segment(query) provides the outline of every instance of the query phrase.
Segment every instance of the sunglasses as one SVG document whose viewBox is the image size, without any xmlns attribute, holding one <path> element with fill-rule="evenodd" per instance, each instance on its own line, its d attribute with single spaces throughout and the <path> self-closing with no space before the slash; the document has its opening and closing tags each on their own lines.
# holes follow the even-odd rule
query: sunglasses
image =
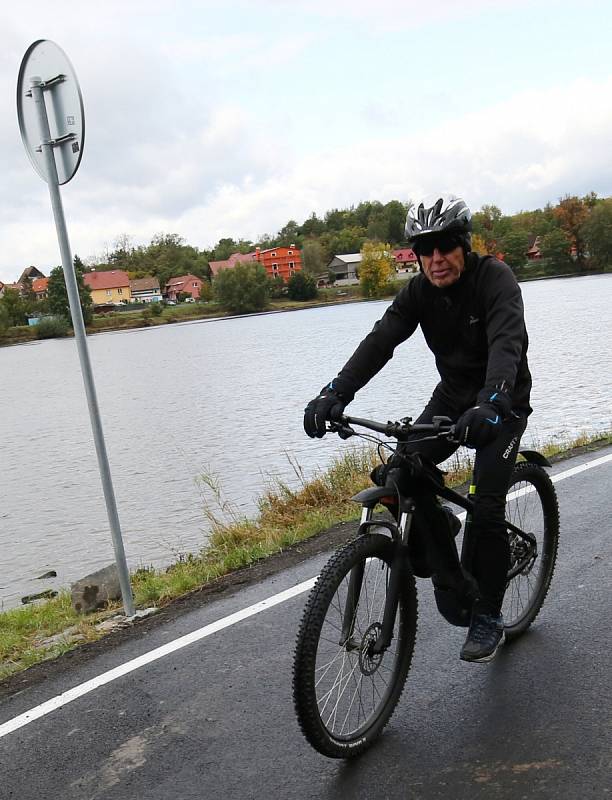
<svg viewBox="0 0 612 800">
<path fill-rule="evenodd" d="M 413 249 L 419 256 L 424 256 L 428 257 L 432 256 L 435 248 L 443 255 L 450 252 L 462 244 L 461 239 L 455 235 L 439 235 L 430 239 L 425 239 L 415 242 Z"/>
</svg>

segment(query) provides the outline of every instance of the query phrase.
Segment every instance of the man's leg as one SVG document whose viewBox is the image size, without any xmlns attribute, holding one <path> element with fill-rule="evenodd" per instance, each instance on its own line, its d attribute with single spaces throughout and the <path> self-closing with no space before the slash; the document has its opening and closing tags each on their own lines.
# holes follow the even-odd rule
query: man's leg
<svg viewBox="0 0 612 800">
<path fill-rule="evenodd" d="M 526 417 L 514 417 L 502 424 L 502 431 L 494 441 L 477 451 L 474 470 L 474 483 L 476 487 L 468 553 L 468 567 L 478 582 L 480 596 L 474 606 L 473 624 L 478 616 L 485 618 L 484 625 L 491 623 L 491 636 L 485 636 L 482 630 L 469 632 L 462 654 L 463 659 L 477 661 L 491 659 L 501 639 L 502 622 L 500 617 L 510 560 L 509 542 L 505 522 L 505 502 L 508 485 L 515 463 L 521 438 L 526 426 Z M 496 628 L 492 619 L 497 619 Z"/>
</svg>

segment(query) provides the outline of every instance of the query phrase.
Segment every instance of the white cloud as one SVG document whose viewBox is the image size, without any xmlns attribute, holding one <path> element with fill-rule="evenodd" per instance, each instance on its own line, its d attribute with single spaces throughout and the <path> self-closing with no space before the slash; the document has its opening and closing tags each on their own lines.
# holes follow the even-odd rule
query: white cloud
<svg viewBox="0 0 612 800">
<path fill-rule="evenodd" d="M 122 233 L 129 233 L 140 244 L 159 231 L 176 232 L 198 247 L 210 246 L 223 236 L 254 238 L 263 233 L 273 233 L 288 221 L 368 199 L 404 199 L 442 189 L 460 192 L 475 207 L 492 201 L 508 212 L 539 206 L 568 192 L 612 194 L 608 149 L 612 138 L 611 79 L 584 80 L 516 95 L 482 110 L 465 113 L 452 93 L 432 104 L 447 120 L 428 130 L 411 129 L 405 103 L 393 104 L 371 92 L 356 101 L 345 97 L 350 61 L 369 39 L 356 36 L 345 51 L 337 33 L 352 22 L 367 29 L 390 24 L 394 29 L 472 14 L 476 25 L 478 15 L 509 7 L 506 2 L 441 0 L 429 6 L 414 2 L 349 0 L 266 0 L 254 18 L 249 2 L 242 5 L 250 24 L 217 30 L 213 18 L 226 4 L 177 1 L 172 8 L 162 0 L 84 6 L 72 16 L 73 4 L 61 0 L 52 7 L 34 1 L 32 16 L 0 13 L 5 45 L 0 55 L 0 214 L 0 280 L 14 280 L 27 263 L 53 267 L 59 258 L 46 187 L 29 165 L 17 129 L 14 96 L 18 65 L 28 44 L 42 31 L 65 48 L 74 64 L 83 89 L 87 128 L 84 157 L 78 174 L 63 191 L 73 250 L 83 257 L 100 251 Z M 311 70 L 333 51 L 327 83 Z M 265 24 L 277 25 L 273 49 L 266 51 Z M 431 73 L 431 93 L 451 91 Z M 273 78 L 288 75 L 284 104 L 274 100 L 286 87 Z M 343 134 L 340 146 L 315 144 Z M 234 10 L 242 8 L 239 0 L 227 0 Z M 312 46 L 327 37 L 327 48 Z"/>
<path fill-rule="evenodd" d="M 158 147 L 152 142 L 134 151 L 138 162 L 123 181 L 117 174 L 82 177 L 64 191 L 73 249 L 83 257 L 99 251 L 124 231 L 143 243 L 158 231 L 178 232 L 199 247 L 210 246 L 224 236 L 254 238 L 265 232 L 274 233 L 291 218 L 303 221 L 313 209 L 320 213 L 334 207 L 345 207 L 365 199 L 407 199 L 440 190 L 453 190 L 477 208 L 484 203 L 495 203 L 507 212 L 538 207 L 567 193 L 584 193 L 590 190 L 612 195 L 612 167 L 607 156 L 612 135 L 612 106 L 599 100 L 612 94 L 612 77 L 597 82 L 582 80 L 544 92 L 528 91 L 480 112 L 473 112 L 424 134 L 377 138 L 298 158 L 283 143 L 283 136 L 262 133 L 251 126 L 252 120 L 237 107 L 223 108 L 187 140 L 179 134 Z M 41 197 L 25 223 L 14 219 L 4 229 L 4 241 L 10 243 L 11 261 L 4 263 L 3 279 L 14 279 L 14 264 L 38 263 L 46 265 L 57 263 L 57 245 L 43 185 L 39 186 Z"/>
</svg>

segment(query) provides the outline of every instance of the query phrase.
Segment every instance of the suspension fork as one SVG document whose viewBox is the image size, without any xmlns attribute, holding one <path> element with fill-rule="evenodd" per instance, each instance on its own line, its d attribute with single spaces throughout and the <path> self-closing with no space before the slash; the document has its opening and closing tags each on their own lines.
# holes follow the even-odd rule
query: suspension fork
<svg viewBox="0 0 612 800">
<path fill-rule="evenodd" d="M 399 603 L 401 587 L 405 572 L 407 562 L 408 540 L 414 512 L 414 505 L 411 501 L 400 513 L 398 528 L 398 536 L 395 542 L 395 548 L 393 560 L 391 566 L 383 616 L 382 627 L 377 639 L 372 649 L 372 655 L 382 654 L 390 645 L 393 638 L 393 631 Z"/>
<path fill-rule="evenodd" d="M 381 632 L 374 647 L 374 653 L 383 652 L 391 642 L 397 607 L 399 602 L 399 594 L 409 531 L 412 519 L 413 509 L 401 513 L 399 525 L 391 524 L 387 522 L 376 522 L 372 520 L 373 508 L 363 507 L 360 525 L 360 531 L 374 525 L 387 527 L 390 531 L 396 546 L 395 554 L 390 570 L 390 575 L 386 593 L 384 614 Z M 340 645 L 345 645 L 352 649 L 359 647 L 359 643 L 350 641 L 354 631 L 357 607 L 359 602 L 365 569 L 365 562 L 361 562 L 353 567 L 349 576 L 349 582 L 343 615 Z"/>
</svg>

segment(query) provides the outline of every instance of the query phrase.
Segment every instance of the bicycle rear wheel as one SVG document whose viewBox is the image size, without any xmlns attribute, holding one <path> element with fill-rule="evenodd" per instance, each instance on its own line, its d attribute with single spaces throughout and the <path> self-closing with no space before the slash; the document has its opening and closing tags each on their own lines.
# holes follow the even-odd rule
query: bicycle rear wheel
<svg viewBox="0 0 612 800">
<path fill-rule="evenodd" d="M 299 629 L 294 659 L 293 693 L 298 720 L 305 737 L 316 750 L 329 757 L 348 758 L 361 754 L 381 732 L 391 716 L 401 695 L 412 657 L 417 626 L 417 602 L 414 575 L 406 568 L 402 583 L 391 646 L 380 655 L 371 652 L 380 632 L 395 545 L 389 537 L 379 534 L 365 534 L 338 551 L 325 566 L 309 596 Z M 363 575 L 358 595 L 351 604 L 349 586 L 352 570 Z M 349 626 L 350 636 L 345 633 Z"/>
<path fill-rule="evenodd" d="M 559 515 L 557 498 L 553 483 L 543 468 L 530 462 L 519 462 L 515 467 L 510 483 L 506 504 L 506 520 L 531 536 L 530 542 L 509 529 L 511 561 L 503 607 L 506 639 L 512 639 L 523 633 L 537 617 L 549 589 L 556 562 L 559 533 Z"/>
</svg>

